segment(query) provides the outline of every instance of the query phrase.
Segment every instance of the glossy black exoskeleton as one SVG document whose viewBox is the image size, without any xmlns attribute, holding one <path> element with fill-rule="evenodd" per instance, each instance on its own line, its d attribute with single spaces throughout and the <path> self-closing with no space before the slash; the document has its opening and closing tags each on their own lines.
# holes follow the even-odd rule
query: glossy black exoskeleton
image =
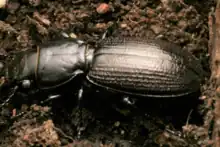
<svg viewBox="0 0 220 147">
<path fill-rule="evenodd" d="M 178 46 L 163 40 L 146 40 L 134 38 L 117 38 L 105 38 L 98 47 L 94 47 L 79 40 L 74 40 L 56 41 L 47 45 L 42 45 L 35 49 L 24 51 L 14 54 L 6 64 L 2 68 L 2 72 L 4 75 L 6 80 L 15 85 L 18 89 L 34 87 L 35 89 L 42 90 L 57 88 L 61 87 L 66 84 L 73 81 L 77 75 L 83 75 L 85 80 L 91 84 L 106 89 L 110 91 L 129 95 L 145 97 L 162 98 L 178 97 L 190 94 L 199 90 L 203 75 L 203 70 L 199 61 L 191 54 L 185 50 L 183 50 Z"/>
</svg>

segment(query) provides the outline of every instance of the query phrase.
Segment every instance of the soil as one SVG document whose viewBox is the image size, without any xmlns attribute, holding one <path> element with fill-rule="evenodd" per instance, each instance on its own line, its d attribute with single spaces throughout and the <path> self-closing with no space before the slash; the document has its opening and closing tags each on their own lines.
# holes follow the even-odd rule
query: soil
<svg viewBox="0 0 220 147">
<path fill-rule="evenodd" d="M 131 36 L 153 38 L 160 38 L 178 44 L 183 48 L 194 54 L 198 58 L 200 59 L 206 74 L 203 85 L 201 87 L 201 93 L 197 93 L 180 99 L 158 100 L 150 99 L 138 100 L 135 105 L 126 105 L 120 101 L 123 96 L 109 93 L 108 91 L 101 91 L 91 87 L 84 90 L 83 100 L 79 109 L 77 103 L 77 90 L 82 84 L 74 85 L 69 84 L 65 88 L 68 92 L 60 98 L 41 103 L 46 99 L 44 95 L 40 94 L 28 95 L 16 94 L 11 101 L 1 108 L 0 123 L 0 147 L 51 146 L 75 146 L 126 147 L 135 146 L 139 147 L 148 146 L 153 147 L 159 146 L 182 147 L 212 146 L 211 132 L 213 121 L 213 108 L 211 99 L 215 93 L 212 88 L 213 84 L 209 81 L 210 73 L 208 45 L 209 37 L 208 17 L 215 7 L 215 2 L 211 0 L 129 0 L 115 0 L 109 1 L 87 0 L 58 0 L 54 1 L 50 0 L 15 0 L 9 2 L 5 8 L 0 9 L 0 58 L 2 60 L 12 53 L 33 48 L 40 44 L 53 40 L 59 40 L 64 32 L 74 37 L 90 43 L 98 42 L 107 30 L 109 36 Z M 2 102 L 6 101 L 2 93 Z"/>
</svg>

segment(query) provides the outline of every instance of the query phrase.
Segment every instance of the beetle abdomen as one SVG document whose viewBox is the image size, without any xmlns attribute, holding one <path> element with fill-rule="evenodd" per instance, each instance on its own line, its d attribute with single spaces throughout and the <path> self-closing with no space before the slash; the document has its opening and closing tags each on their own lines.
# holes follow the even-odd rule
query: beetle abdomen
<svg viewBox="0 0 220 147">
<path fill-rule="evenodd" d="M 202 69 L 198 61 L 189 53 L 180 49 L 180 47 L 161 40 L 153 40 L 141 41 L 137 39 L 131 38 L 121 39 L 115 38 L 117 39 L 109 39 L 103 43 L 102 47 L 94 52 L 93 62 L 91 64 L 91 68 L 88 74 L 87 79 L 92 83 L 99 86 L 115 91 L 134 95 L 154 97 L 173 97 L 186 95 L 196 91 L 200 89 Z"/>
</svg>

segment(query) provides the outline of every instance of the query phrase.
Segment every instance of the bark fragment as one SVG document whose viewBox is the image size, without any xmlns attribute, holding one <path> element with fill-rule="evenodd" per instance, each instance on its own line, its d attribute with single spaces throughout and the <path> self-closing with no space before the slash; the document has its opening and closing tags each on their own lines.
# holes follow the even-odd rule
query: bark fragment
<svg viewBox="0 0 220 147">
<path fill-rule="evenodd" d="M 214 112 L 213 110 L 214 118 L 214 125 L 212 135 L 212 139 L 214 142 L 214 147 L 219 147 L 220 145 L 220 8 L 217 4 L 214 16 L 210 16 L 209 23 L 210 31 L 209 35 L 210 35 L 209 47 L 209 51 L 211 58 L 210 64 L 211 66 L 211 76 L 210 80 L 214 82 L 215 84 L 216 89 L 215 93 L 216 93 L 214 101 Z"/>
</svg>

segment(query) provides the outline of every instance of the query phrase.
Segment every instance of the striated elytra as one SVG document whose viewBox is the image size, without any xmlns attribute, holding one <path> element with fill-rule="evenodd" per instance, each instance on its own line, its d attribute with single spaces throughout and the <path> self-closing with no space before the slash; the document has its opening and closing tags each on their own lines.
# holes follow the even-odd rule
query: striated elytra
<svg viewBox="0 0 220 147">
<path fill-rule="evenodd" d="M 141 96 L 158 97 L 175 97 L 182 96 L 198 91 L 200 87 L 203 76 L 203 70 L 201 65 L 199 61 L 192 54 L 176 45 L 165 41 L 159 40 L 147 40 L 131 38 L 114 38 L 110 39 L 106 39 L 103 43 L 101 47 L 94 52 L 93 59 L 91 63 L 91 67 L 88 73 L 87 78 L 92 84 L 102 87 L 107 88 L 116 92 L 123 92 L 123 93 Z"/>
<path fill-rule="evenodd" d="M 199 60 L 195 58 L 192 54 L 176 45 L 160 40 L 155 40 L 131 38 L 122 38 L 107 38 L 102 41 L 100 46 L 96 48 L 85 43 L 80 43 L 80 41 L 67 40 L 63 41 L 56 41 L 46 45 L 42 46 L 37 50 L 29 50 L 18 53 L 8 62 L 4 68 L 5 77 L 10 81 L 16 81 L 12 83 L 23 83 L 21 88 L 34 87 L 38 89 L 47 89 L 58 88 L 74 80 L 77 75 L 84 75 L 86 81 L 92 84 L 114 92 L 119 92 L 124 94 L 148 97 L 162 98 L 169 97 L 177 97 L 187 95 L 195 92 L 199 90 L 203 77 L 203 70 Z M 28 85 L 23 82 L 29 80 Z"/>
</svg>

